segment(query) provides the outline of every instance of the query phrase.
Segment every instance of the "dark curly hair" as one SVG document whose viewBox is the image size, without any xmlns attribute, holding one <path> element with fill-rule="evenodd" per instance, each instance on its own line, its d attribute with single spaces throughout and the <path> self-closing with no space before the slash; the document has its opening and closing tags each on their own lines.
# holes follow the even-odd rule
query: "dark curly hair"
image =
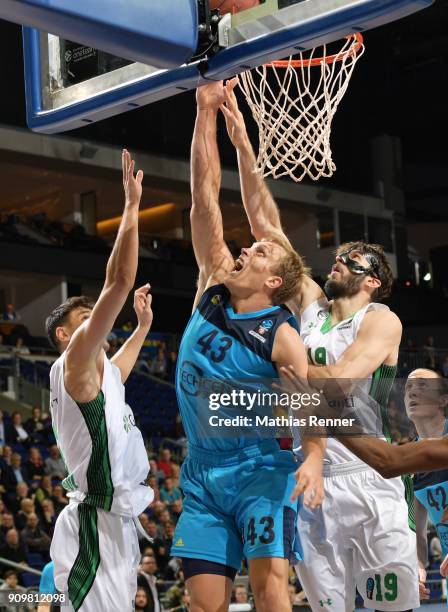
<svg viewBox="0 0 448 612">
<path fill-rule="evenodd" d="M 392 269 L 386 257 L 383 246 L 376 244 L 372 244 L 361 241 L 355 241 L 341 244 L 336 251 L 336 255 L 347 250 L 357 250 L 364 255 L 369 254 L 374 256 L 379 263 L 378 270 L 378 274 L 381 285 L 372 293 L 372 301 L 381 301 L 390 296 L 394 280 Z"/>
</svg>

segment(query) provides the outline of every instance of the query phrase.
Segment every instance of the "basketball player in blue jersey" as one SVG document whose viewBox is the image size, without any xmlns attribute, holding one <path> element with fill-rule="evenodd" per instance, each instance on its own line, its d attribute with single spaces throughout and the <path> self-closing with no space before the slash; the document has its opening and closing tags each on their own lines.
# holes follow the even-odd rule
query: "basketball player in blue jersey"
<svg viewBox="0 0 448 612">
<path fill-rule="evenodd" d="M 244 248 L 235 262 L 224 241 L 222 219 L 218 201 L 220 186 L 220 164 L 216 136 L 217 113 L 224 99 L 221 85 L 211 84 L 197 90 L 198 107 L 191 156 L 193 202 L 191 212 L 192 238 L 200 273 L 193 313 L 183 336 L 179 353 L 176 380 L 178 401 L 189 444 L 188 456 L 182 468 L 181 485 L 185 496 L 183 512 L 176 528 L 171 554 L 181 557 L 190 596 L 192 612 L 227 612 L 231 596 L 233 580 L 245 557 L 248 561 L 250 579 L 258 612 L 291 612 L 287 588 L 289 560 L 296 551 L 295 533 L 296 505 L 291 500 L 297 466 L 290 451 L 281 451 L 273 433 L 268 437 L 256 431 L 236 431 L 231 435 L 213 433 L 206 423 L 210 414 L 203 389 L 208 380 L 253 382 L 253 388 L 263 379 L 277 378 L 279 366 L 294 363 L 298 373 L 306 377 L 307 360 L 292 314 L 282 304 L 293 295 L 306 272 L 301 260 L 287 242 L 276 238 Z M 305 443 L 307 458 L 299 475 L 310 505 L 316 506 L 322 501 L 322 462 L 324 447 L 322 440 L 309 438 Z"/>
<path fill-rule="evenodd" d="M 321 508 L 311 511 L 305 507 L 300 507 L 298 524 L 303 560 L 295 567 L 312 609 L 343 612 L 352 612 L 357 588 L 368 607 L 391 612 L 405 611 L 419 606 L 417 561 L 415 537 L 408 525 L 405 492 L 409 502 L 413 502 L 412 483 L 409 478 L 405 480 L 406 490 L 401 479 L 386 481 L 361 461 L 335 438 L 329 438 L 326 450 L 324 473 L 325 499 Z M 332 379 L 348 379 L 359 382 L 349 398 L 356 404 L 385 403 L 395 376 L 402 326 L 397 316 L 379 302 L 390 294 L 393 274 L 381 247 L 359 241 L 341 245 L 338 249 L 324 291 L 309 277 L 305 278 L 289 304 L 293 312 L 300 316 L 301 336 L 307 349 L 309 360 L 308 378 L 330 385 Z M 237 152 L 244 206 L 255 238 L 262 241 L 268 236 L 279 235 L 285 240 L 278 208 L 262 176 L 254 170 L 256 160 L 234 92 L 235 79 L 224 87 L 226 102 L 221 108 L 225 118 L 229 136 Z M 300 458 L 301 452 L 300 432 L 295 431 L 295 447 Z M 390 552 L 400 547 L 399 560 Z"/>
</svg>

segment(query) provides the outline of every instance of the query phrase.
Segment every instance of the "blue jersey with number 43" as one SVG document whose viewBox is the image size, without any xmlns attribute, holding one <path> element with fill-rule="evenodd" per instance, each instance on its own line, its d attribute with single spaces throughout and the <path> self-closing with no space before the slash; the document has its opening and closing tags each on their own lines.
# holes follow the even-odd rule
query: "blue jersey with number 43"
<svg viewBox="0 0 448 612">
<path fill-rule="evenodd" d="M 272 351 L 277 330 L 285 321 L 297 329 L 296 317 L 284 306 L 273 306 L 257 312 L 237 314 L 230 303 L 230 293 L 224 285 L 215 285 L 205 291 L 185 330 L 179 350 L 176 375 L 176 391 L 184 428 L 190 444 L 210 451 L 227 452 L 255 444 L 269 436 L 269 429 L 255 427 L 255 415 L 272 415 L 272 409 L 257 402 L 251 409 L 240 392 L 245 391 L 256 395 L 257 391 L 274 393 L 271 384 L 278 375 L 272 360 Z M 218 419 L 233 419 L 233 425 L 219 425 Z M 234 420 L 239 416 L 248 418 L 245 423 Z M 229 404 L 228 397 L 234 397 Z M 275 436 L 274 429 L 271 436 Z"/>
</svg>

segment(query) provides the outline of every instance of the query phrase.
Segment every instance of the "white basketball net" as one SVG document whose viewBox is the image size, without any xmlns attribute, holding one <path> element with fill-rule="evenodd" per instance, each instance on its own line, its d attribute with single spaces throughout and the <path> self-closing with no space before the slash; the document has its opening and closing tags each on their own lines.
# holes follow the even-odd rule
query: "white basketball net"
<svg viewBox="0 0 448 612">
<path fill-rule="evenodd" d="M 239 75 L 239 83 L 259 129 L 259 152 L 255 170 L 266 177 L 271 176 L 276 179 L 287 175 L 298 183 L 306 174 L 315 181 L 322 177 L 331 177 L 335 170 L 330 143 L 332 120 L 348 86 L 355 64 L 365 49 L 360 35 L 348 37 L 338 53 L 330 57 L 326 56 L 326 45 L 312 50 L 306 59 L 300 52 L 300 65 L 294 64 L 291 57 L 280 67 L 273 65 L 265 65 Z"/>
</svg>

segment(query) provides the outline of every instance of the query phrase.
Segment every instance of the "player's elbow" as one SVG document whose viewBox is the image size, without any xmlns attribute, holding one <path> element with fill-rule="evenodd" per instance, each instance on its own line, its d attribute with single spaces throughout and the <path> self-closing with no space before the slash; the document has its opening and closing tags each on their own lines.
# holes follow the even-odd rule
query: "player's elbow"
<svg viewBox="0 0 448 612">
<path fill-rule="evenodd" d="M 135 274 L 130 273 L 129 268 L 121 265 L 114 268 L 108 268 L 106 274 L 106 287 L 110 290 L 114 291 L 114 293 L 119 293 L 127 296 L 133 288 L 135 283 Z"/>
<path fill-rule="evenodd" d="M 394 461 L 393 452 L 391 453 L 384 453 L 377 457 L 375 463 L 374 468 L 383 478 L 388 479 L 394 478 L 400 475 L 400 470 L 398 464 Z M 391 448 L 392 452 L 394 450 L 392 446 Z"/>
</svg>

